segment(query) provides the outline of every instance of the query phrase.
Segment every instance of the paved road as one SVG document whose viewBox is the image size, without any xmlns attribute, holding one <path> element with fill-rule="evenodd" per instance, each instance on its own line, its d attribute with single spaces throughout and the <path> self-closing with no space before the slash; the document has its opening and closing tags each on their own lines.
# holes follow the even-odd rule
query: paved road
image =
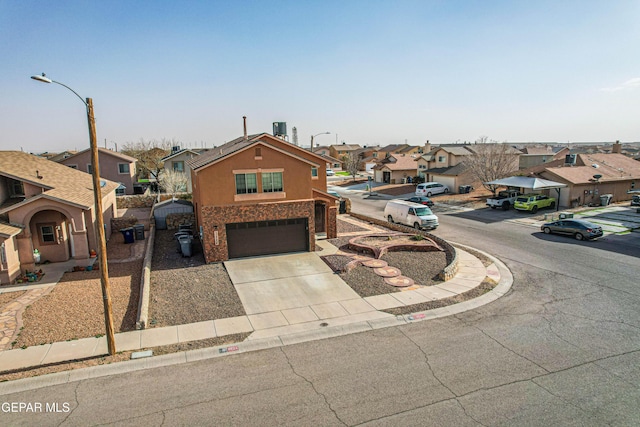
<svg viewBox="0 0 640 427">
<path fill-rule="evenodd" d="M 596 242 L 580 242 L 561 236 L 546 236 L 535 229 L 516 223 L 491 221 L 491 217 L 466 212 L 440 211 L 441 225 L 435 234 L 494 253 L 511 268 L 515 281 L 511 292 L 497 301 L 470 312 L 441 319 L 268 350 L 81 381 L 0 397 L 0 402 L 31 402 L 69 404 L 71 412 L 26 414 L 0 413 L 0 425 L 80 425 L 100 423 L 147 425 L 217 424 L 222 425 L 418 425 L 422 426 L 547 425 L 640 425 L 640 261 L 640 241 L 638 233 L 608 237 Z M 379 210 L 379 202 L 352 200 L 355 209 Z"/>
</svg>

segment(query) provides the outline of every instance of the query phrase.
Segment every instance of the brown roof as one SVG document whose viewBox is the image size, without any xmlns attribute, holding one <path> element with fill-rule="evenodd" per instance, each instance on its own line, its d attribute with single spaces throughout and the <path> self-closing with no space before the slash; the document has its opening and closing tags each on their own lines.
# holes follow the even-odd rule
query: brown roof
<svg viewBox="0 0 640 427">
<path fill-rule="evenodd" d="M 37 186 L 43 189 L 42 193 L 24 200 L 18 204 L 14 204 L 10 207 L 24 204 L 40 198 L 47 198 L 78 206 L 86 210 L 93 206 L 93 186 L 92 175 L 40 157 L 19 151 L 0 151 L 0 175 Z M 116 189 L 120 184 L 106 179 L 101 179 L 105 184 L 102 189 L 103 194 L 108 194 Z M 8 210 L 7 206 L 3 206 L 3 211 Z"/>
<path fill-rule="evenodd" d="M 378 165 L 373 168 L 380 170 L 386 168 L 393 171 L 398 170 L 412 170 L 417 169 L 417 165 L 416 160 L 418 159 L 410 156 L 393 156 L 397 160 L 394 162 L 390 162 Z"/>
<path fill-rule="evenodd" d="M 627 157 L 621 154 L 614 154 L 594 153 L 592 154 L 579 154 L 576 162 L 577 166 L 547 167 L 545 170 L 574 184 L 590 182 L 595 174 L 603 176 L 598 180 L 602 182 L 609 181 L 636 179 L 640 179 L 640 162 Z"/>
<path fill-rule="evenodd" d="M 109 149 L 103 148 L 98 147 L 99 156 L 102 155 L 110 155 L 126 161 L 130 163 L 137 162 L 136 158 L 126 155 L 122 153 L 116 152 Z M 88 149 L 83 150 L 72 155 L 72 156 L 57 160 L 58 161 L 67 160 L 82 154 L 90 150 L 90 148 L 86 148 Z"/>
</svg>

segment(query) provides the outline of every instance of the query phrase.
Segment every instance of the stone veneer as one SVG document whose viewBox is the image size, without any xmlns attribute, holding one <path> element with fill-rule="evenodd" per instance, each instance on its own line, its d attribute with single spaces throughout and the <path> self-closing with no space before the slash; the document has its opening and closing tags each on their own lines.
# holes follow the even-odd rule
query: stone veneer
<svg viewBox="0 0 640 427">
<path fill-rule="evenodd" d="M 156 197 L 154 196 L 136 195 L 130 195 L 126 196 L 120 196 L 116 197 L 117 209 L 138 208 L 146 208 L 151 207 L 155 204 Z"/>
<path fill-rule="evenodd" d="M 278 220 L 298 218 L 308 218 L 309 252 L 315 251 L 314 200 L 304 200 L 302 201 L 264 203 L 245 205 L 211 206 L 205 206 L 201 208 L 203 232 L 203 247 L 206 263 L 225 261 L 229 259 L 225 225 L 231 223 L 238 223 L 258 221 Z M 216 246 L 214 233 L 217 229 L 218 235 L 218 243 Z M 333 216 L 335 225 L 335 207 Z M 331 208 L 328 213 L 331 217 Z"/>
<path fill-rule="evenodd" d="M 196 232 L 195 227 L 195 213 L 172 213 L 167 215 L 165 220 L 166 224 L 168 230 L 178 229 L 180 225 L 187 224 L 192 224 L 194 229 L 194 233 Z"/>
</svg>

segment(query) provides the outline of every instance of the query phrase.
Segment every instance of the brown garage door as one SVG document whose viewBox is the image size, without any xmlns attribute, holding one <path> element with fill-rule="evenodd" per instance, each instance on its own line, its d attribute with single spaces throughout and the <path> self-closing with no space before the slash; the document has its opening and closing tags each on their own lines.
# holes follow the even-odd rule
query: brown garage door
<svg viewBox="0 0 640 427">
<path fill-rule="evenodd" d="M 292 252 L 308 251 L 308 227 L 306 218 L 294 219 L 227 224 L 226 229 L 229 258 L 235 258 Z"/>
</svg>

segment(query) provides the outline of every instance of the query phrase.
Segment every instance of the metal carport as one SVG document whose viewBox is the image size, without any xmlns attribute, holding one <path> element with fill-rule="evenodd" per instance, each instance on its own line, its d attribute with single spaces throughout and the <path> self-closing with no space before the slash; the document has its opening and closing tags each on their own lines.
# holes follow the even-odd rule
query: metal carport
<svg viewBox="0 0 640 427">
<path fill-rule="evenodd" d="M 484 183 L 484 184 L 511 187 L 532 189 L 533 190 L 555 189 L 557 193 L 558 202 L 556 205 L 556 211 L 559 211 L 560 199 L 560 188 L 567 187 L 567 184 L 557 182 L 535 177 L 515 176 L 504 178 Z"/>
</svg>

